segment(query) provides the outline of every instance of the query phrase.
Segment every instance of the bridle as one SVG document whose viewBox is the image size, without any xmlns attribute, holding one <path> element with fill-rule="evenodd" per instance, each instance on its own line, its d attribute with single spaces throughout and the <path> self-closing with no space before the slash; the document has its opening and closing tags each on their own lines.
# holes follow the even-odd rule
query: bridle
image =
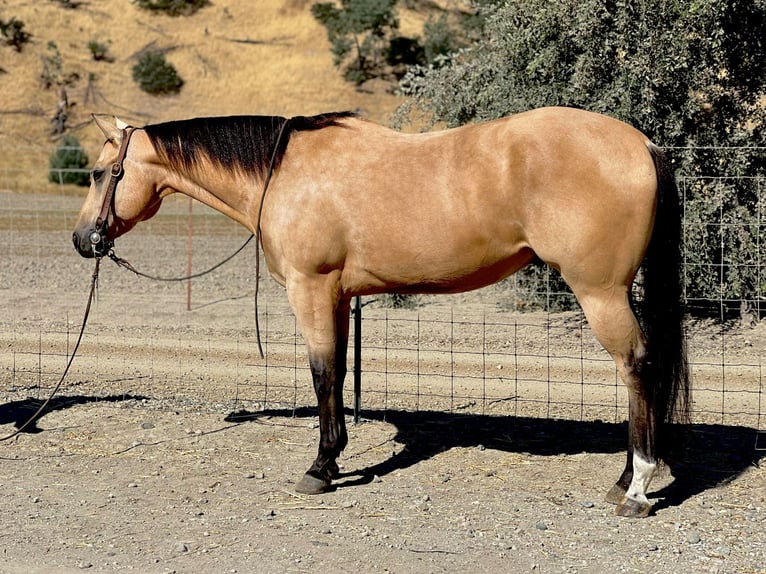
<svg viewBox="0 0 766 574">
<path fill-rule="evenodd" d="M 0 443 L 9 440 L 17 436 L 36 421 L 51 402 L 63 383 L 77 354 L 90 313 L 92 303 L 96 293 L 101 258 L 112 251 L 113 243 L 107 237 L 109 211 L 114 209 L 114 196 L 117 185 L 124 172 L 123 164 L 126 155 L 129 142 L 135 128 L 128 127 L 123 130 L 123 135 L 117 158 L 111 165 L 109 172 L 109 177 L 101 209 L 93 230 L 89 235 L 89 239 L 96 258 L 96 264 L 91 280 L 91 284 L 83 319 L 75 345 L 60 378 L 47 397 L 26 422 L 17 426 L 15 431 L 0 438 Z"/>
<path fill-rule="evenodd" d="M 116 188 L 124 173 L 124 168 L 123 164 L 127 153 L 127 149 L 132 135 L 137 128 L 129 127 L 122 130 L 123 136 L 116 160 L 110 165 L 109 176 L 100 211 L 95 223 L 95 229 L 88 235 L 96 258 L 109 254 L 112 249 L 114 243 L 108 239 L 108 223 L 110 210 L 114 212 L 114 200 Z"/>
<path fill-rule="evenodd" d="M 181 281 L 207 274 L 216 269 L 233 258 L 256 236 L 256 249 L 262 242 L 261 219 L 266 194 L 273 174 L 276 157 L 286 126 L 291 121 L 287 118 L 280 128 L 271 157 L 269 166 L 265 179 L 257 217 L 256 234 L 251 234 L 241 247 L 230 256 L 207 270 L 186 277 L 172 278 L 155 277 L 138 271 L 130 263 L 116 255 L 113 250 L 114 244 L 107 236 L 109 211 L 114 212 L 114 198 L 117 185 L 124 174 L 124 163 L 130 138 L 136 129 L 129 126 L 122 130 L 123 136 L 116 160 L 110 165 L 109 178 L 101 207 L 93 231 L 88 235 L 97 261 L 92 275 L 89 295 L 78 337 L 63 373 L 45 401 L 40 405 L 33 415 L 13 432 L 5 436 L 0 436 L 0 443 L 14 438 L 35 422 L 51 402 L 63 383 L 77 354 L 89 316 L 96 291 L 101 259 L 104 255 L 109 256 L 114 262 L 140 276 L 161 281 Z M 256 252 L 255 321 L 258 347 L 262 359 L 264 355 L 262 346 L 258 314 L 258 305 L 260 257 Z"/>
<path fill-rule="evenodd" d="M 261 221 L 266 196 L 273 174 L 277 156 L 285 132 L 291 120 L 286 118 L 280 127 L 271 155 L 268 168 L 265 177 L 257 215 L 256 229 L 235 252 L 212 267 L 203 271 L 182 277 L 163 277 L 151 275 L 138 270 L 131 263 L 115 254 L 113 241 L 109 240 L 107 235 L 109 210 L 114 211 L 114 198 L 117 185 L 124 174 L 123 164 L 127 151 L 129 140 L 136 128 L 130 127 L 123 129 L 123 136 L 117 158 L 110 168 L 110 176 L 100 212 L 96 222 L 96 226 L 89 236 L 95 256 L 100 258 L 106 255 L 118 265 L 142 277 L 157 281 L 170 282 L 184 281 L 206 275 L 229 261 L 239 254 L 252 239 L 256 237 L 256 282 L 254 300 L 254 309 L 257 345 L 261 358 L 265 357 L 262 345 L 260 327 L 259 314 L 260 258 L 258 249 L 262 247 L 263 240 L 262 236 Z"/>
</svg>

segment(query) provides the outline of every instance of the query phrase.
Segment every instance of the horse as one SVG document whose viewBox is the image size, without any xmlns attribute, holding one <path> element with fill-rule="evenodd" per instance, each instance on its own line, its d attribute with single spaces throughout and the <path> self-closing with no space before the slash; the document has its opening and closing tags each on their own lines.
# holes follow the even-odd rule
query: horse
<svg viewBox="0 0 766 574">
<path fill-rule="evenodd" d="M 496 120 L 426 133 L 401 133 L 344 111 L 307 117 L 247 116 L 192 118 L 133 128 L 116 119 L 93 118 L 107 139 L 91 172 L 92 181 L 72 235 L 75 248 L 83 257 L 101 257 L 112 248 L 114 240 L 155 214 L 168 194 L 183 193 L 227 215 L 257 235 L 270 275 L 284 287 L 306 345 L 319 414 L 319 454 L 294 488 L 302 494 L 328 492 L 340 473 L 336 460 L 347 445 L 342 389 L 346 373 L 350 302 L 354 296 L 384 293 L 454 293 L 484 287 L 508 276 L 534 261 L 541 261 L 558 271 L 574 293 L 597 339 L 613 359 L 629 396 L 627 463 L 606 497 L 620 516 L 644 517 L 653 509 L 646 492 L 658 465 L 667 460 L 690 413 L 690 384 L 684 338 L 680 267 L 680 208 L 677 188 L 668 157 L 640 131 L 615 119 L 579 109 L 552 107 L 532 110 Z M 633 284 L 641 267 L 641 297 L 633 297 Z"/>
</svg>

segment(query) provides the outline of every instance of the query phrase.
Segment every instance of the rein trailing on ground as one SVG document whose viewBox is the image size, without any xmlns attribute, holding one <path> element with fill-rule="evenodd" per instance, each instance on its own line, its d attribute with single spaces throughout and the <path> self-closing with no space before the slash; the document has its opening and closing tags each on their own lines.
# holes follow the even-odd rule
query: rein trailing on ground
<svg viewBox="0 0 766 574">
<path fill-rule="evenodd" d="M 11 439 L 23 432 L 27 427 L 35 422 L 42 414 L 61 387 L 77 354 L 90 313 L 92 303 L 95 298 L 101 259 L 99 256 L 96 260 L 87 302 L 81 327 L 71 355 L 62 374 L 57 383 L 51 391 L 48 396 L 29 419 L 13 432 L 0 438 L 0 442 L 6 441 Z"/>
</svg>

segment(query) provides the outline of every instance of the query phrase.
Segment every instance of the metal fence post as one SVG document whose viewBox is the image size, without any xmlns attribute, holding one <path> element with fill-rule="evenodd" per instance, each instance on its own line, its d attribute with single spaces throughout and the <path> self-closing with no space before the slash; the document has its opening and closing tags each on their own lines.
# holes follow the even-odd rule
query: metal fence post
<svg viewBox="0 0 766 574">
<path fill-rule="evenodd" d="M 359 423 L 361 404 L 361 313 L 362 306 L 360 296 L 356 296 L 354 308 L 354 363 L 353 367 L 354 373 L 354 423 Z"/>
</svg>

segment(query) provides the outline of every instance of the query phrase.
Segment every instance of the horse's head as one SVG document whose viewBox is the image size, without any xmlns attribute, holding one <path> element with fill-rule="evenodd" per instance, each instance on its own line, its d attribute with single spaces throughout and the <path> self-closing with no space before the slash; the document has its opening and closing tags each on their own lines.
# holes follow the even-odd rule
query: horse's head
<svg viewBox="0 0 766 574">
<path fill-rule="evenodd" d="M 106 141 L 91 173 L 91 185 L 85 201 L 80 211 L 73 235 L 74 247 L 84 257 L 104 256 L 109 251 L 114 240 L 134 227 L 138 222 L 152 217 L 160 207 L 161 201 L 158 182 L 155 172 L 156 164 L 151 160 L 156 157 L 151 142 L 142 130 L 129 127 L 115 118 L 115 125 L 95 116 L 94 120 L 106 137 Z"/>
</svg>

